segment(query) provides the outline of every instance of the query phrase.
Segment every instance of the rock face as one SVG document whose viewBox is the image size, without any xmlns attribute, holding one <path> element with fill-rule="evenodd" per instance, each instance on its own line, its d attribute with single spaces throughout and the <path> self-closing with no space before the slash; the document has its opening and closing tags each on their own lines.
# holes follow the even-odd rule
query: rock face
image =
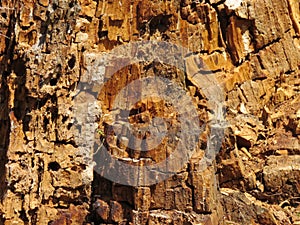
<svg viewBox="0 0 300 225">
<path fill-rule="evenodd" d="M 189 0 L 146 0 L 140 1 L 118 0 L 29 0 L 0 1 L 0 199 L 0 224 L 135 224 L 139 225 L 170 224 L 300 224 L 299 190 L 300 186 L 300 142 L 300 3 L 296 0 L 224 0 L 193 1 Z M 128 58 L 118 55 L 115 64 L 93 64 L 118 47 L 134 41 L 165 41 L 192 53 L 173 55 L 174 49 L 164 56 L 179 65 L 160 62 L 146 61 L 129 64 L 117 71 L 118 63 L 126 65 Z M 107 176 L 98 175 L 103 170 L 111 171 L 97 160 L 104 148 L 114 159 L 135 167 L 145 167 L 164 162 L 168 168 L 178 168 L 175 175 L 151 185 L 139 185 L 145 181 L 141 169 L 136 175 L 120 169 L 116 175 L 136 179 L 138 184 L 133 187 L 111 181 Z M 174 96 L 174 104 L 152 96 L 130 105 L 130 98 L 143 97 L 143 93 L 154 93 L 157 88 L 147 88 L 139 83 L 123 91 L 131 83 L 149 77 L 160 77 L 175 83 L 186 94 Z M 188 153 L 188 163 L 180 166 L 185 156 L 176 153 L 175 149 L 182 143 L 196 143 L 193 154 Z M 193 122 L 203 129 L 198 138 L 187 130 L 180 131 L 181 118 Z M 95 139 L 88 133 L 95 134 L 99 152 L 80 151 L 80 145 Z M 77 138 L 76 122 L 81 121 L 85 125 L 80 132 L 87 134 L 84 140 Z M 149 137 L 153 134 L 162 134 L 166 129 L 169 135 L 158 143 Z M 154 118 L 163 118 L 166 122 L 157 123 L 153 130 L 146 129 Z M 165 174 L 163 170 L 150 170 L 152 181 Z M 77 117 L 75 107 L 88 114 L 86 120 Z M 138 50 L 136 55 L 150 55 L 146 47 Z M 186 109 L 186 113 L 194 112 L 187 107 L 195 108 L 195 114 L 179 114 L 180 108 Z M 220 146 L 220 151 L 215 160 L 215 152 L 207 151 Z M 134 140 L 130 139 L 127 131 L 133 127 Z M 75 106 L 75 99 L 81 99 L 83 103 Z M 173 157 L 177 158 L 172 165 L 167 164 Z M 108 163 L 113 171 L 117 165 Z M 98 162 L 93 173 L 93 161 Z M 225 101 L 217 101 L 222 94 Z M 226 122 L 220 120 L 226 113 Z M 130 127 L 123 123 L 127 118 Z M 125 95 L 118 99 L 119 92 Z M 90 114 L 92 106 L 96 112 Z M 184 58 L 181 66 L 179 58 Z"/>
</svg>

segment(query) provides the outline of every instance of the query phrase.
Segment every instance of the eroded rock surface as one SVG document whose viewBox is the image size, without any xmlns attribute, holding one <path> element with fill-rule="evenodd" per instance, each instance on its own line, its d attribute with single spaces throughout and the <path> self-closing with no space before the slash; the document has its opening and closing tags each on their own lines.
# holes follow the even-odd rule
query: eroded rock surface
<svg viewBox="0 0 300 225">
<path fill-rule="evenodd" d="M 102 0 L 55 0 L 9 1 L 0 1 L 0 181 L 0 224 L 164 224 L 300 224 L 299 188 L 300 82 L 300 11 L 300 3 L 295 0 L 237 0 L 210 0 L 206 1 L 178 0 L 156 1 Z M 131 143 L 122 124 L 113 124 L 108 114 L 112 112 L 124 119 L 123 111 L 114 108 L 114 101 L 120 90 L 131 82 L 144 77 L 160 76 L 176 82 L 192 100 L 200 125 L 204 125 L 197 148 L 186 166 L 180 169 L 175 176 L 151 186 L 130 187 L 113 182 L 94 173 L 92 161 L 93 152 L 79 152 L 79 144 L 73 131 L 76 120 L 74 113 L 74 99 L 77 95 L 78 86 L 89 80 L 84 75 L 92 71 L 105 85 L 101 92 L 97 94 L 98 118 L 93 117 L 89 132 L 98 129 L 98 138 L 112 156 L 133 165 L 148 165 L 166 160 L 181 140 L 165 138 L 156 149 L 144 152 L 132 150 L 131 146 L 139 147 L 142 143 Z M 183 55 L 186 71 L 159 62 L 145 62 L 129 65 L 116 72 L 111 80 L 106 76 L 116 65 L 106 65 L 98 70 L 90 70 L 89 65 L 96 59 L 124 44 L 143 40 L 166 41 L 188 49 L 194 54 Z M 209 99 L 202 87 L 210 83 L 209 76 L 215 75 L 224 95 L 224 110 L 227 122 L 224 139 L 216 161 L 209 161 L 209 167 L 204 168 L 201 160 L 212 155 L 205 152 L 211 132 L 208 122 L 214 117 Z M 179 128 L 178 116 L 174 107 L 161 100 L 150 98 L 139 102 L 131 108 L 129 122 L 141 130 L 155 116 L 167 118 L 171 134 L 175 137 Z M 120 137 L 110 130 L 112 125 L 124 136 Z M 86 98 L 100 89 L 96 84 Z M 148 132 L 136 133 L 142 140 Z M 137 87 L 136 91 L 143 92 L 142 87 Z M 165 129 L 163 125 L 157 129 Z"/>
</svg>

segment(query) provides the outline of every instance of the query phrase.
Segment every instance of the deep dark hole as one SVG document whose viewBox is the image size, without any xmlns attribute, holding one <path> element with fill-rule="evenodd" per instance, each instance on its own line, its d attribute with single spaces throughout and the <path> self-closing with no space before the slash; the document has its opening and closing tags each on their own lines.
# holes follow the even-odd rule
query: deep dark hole
<svg viewBox="0 0 300 225">
<path fill-rule="evenodd" d="M 67 129 L 70 130 L 73 124 L 71 123 L 70 123 L 67 125 Z"/>
<path fill-rule="evenodd" d="M 29 131 L 30 127 L 29 124 L 32 118 L 32 116 L 28 115 L 26 115 L 23 120 L 23 130 L 25 131 Z"/>
<path fill-rule="evenodd" d="M 57 84 L 58 80 L 57 78 L 52 78 L 50 81 L 50 85 L 53 86 L 55 86 Z"/>
<path fill-rule="evenodd" d="M 170 20 L 171 16 L 169 15 L 159 15 L 157 16 L 152 18 L 149 24 L 150 32 L 151 35 L 154 34 L 156 29 L 160 32 L 162 33 L 166 31 L 170 25 L 171 24 Z"/>
<path fill-rule="evenodd" d="M 20 218 L 26 223 L 30 222 L 29 221 L 29 219 L 28 219 L 26 214 L 25 211 L 26 210 L 22 210 L 20 213 Z"/>
<path fill-rule="evenodd" d="M 1 13 L 1 15 L 5 20 L 7 18 L 7 14 L 5 13 Z"/>
<path fill-rule="evenodd" d="M 24 61 L 21 59 L 17 59 L 14 64 L 14 69 L 15 73 L 17 76 L 21 76 L 25 75 L 26 71 L 26 68 L 25 61 Z"/>
<path fill-rule="evenodd" d="M 57 171 L 61 168 L 59 164 L 56 162 L 52 162 L 48 164 L 48 170 Z"/>
<path fill-rule="evenodd" d="M 74 2 L 72 0 L 69 4 L 70 9 L 71 8 L 74 7 Z"/>
<path fill-rule="evenodd" d="M 67 116 L 63 116 L 62 121 L 62 123 L 65 123 L 67 121 L 68 117 Z"/>
<path fill-rule="evenodd" d="M 44 117 L 43 124 L 43 128 L 45 132 L 47 130 L 47 126 L 49 123 L 49 122 L 48 118 Z"/>
<path fill-rule="evenodd" d="M 289 185 L 294 185 L 294 182 L 290 180 L 287 180 L 286 184 Z"/>
<path fill-rule="evenodd" d="M 69 61 L 68 60 L 68 65 L 70 69 L 73 69 L 75 65 L 76 59 L 74 55 L 73 55 Z"/>
<path fill-rule="evenodd" d="M 139 108 L 135 109 L 131 109 L 129 113 L 129 116 L 135 115 L 140 113 L 141 111 L 141 109 Z"/>
<path fill-rule="evenodd" d="M 53 10 L 56 10 L 58 7 L 58 5 L 54 3 L 53 2 L 53 7 L 52 5 Z"/>
<path fill-rule="evenodd" d="M 54 120 L 58 118 L 58 109 L 56 107 L 52 107 L 51 106 L 50 111 L 52 115 L 52 120 Z"/>
<path fill-rule="evenodd" d="M 103 30 L 103 25 L 104 25 L 102 20 L 99 21 L 98 30 L 98 36 L 100 39 L 108 35 L 108 32 L 105 33 Z"/>
</svg>

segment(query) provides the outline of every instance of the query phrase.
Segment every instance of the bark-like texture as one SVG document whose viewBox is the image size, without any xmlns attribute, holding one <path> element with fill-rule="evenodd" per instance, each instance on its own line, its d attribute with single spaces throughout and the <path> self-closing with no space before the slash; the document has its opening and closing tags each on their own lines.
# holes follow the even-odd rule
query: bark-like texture
<svg viewBox="0 0 300 225">
<path fill-rule="evenodd" d="M 299 0 L 246 0 L 236 1 L 208 0 L 204 1 L 180 0 L 133 1 L 125 0 L 1 0 L 0 7 L 0 160 L 0 224 L 108 224 L 278 224 L 300 224 L 299 192 L 300 182 L 299 136 L 300 132 L 300 19 Z M 175 81 L 187 91 L 197 106 L 200 122 L 207 122 L 211 116 L 210 106 L 201 89 L 201 74 L 213 72 L 224 90 L 226 114 L 228 125 L 219 155 L 211 167 L 202 170 L 199 163 L 207 143 L 208 130 L 201 134 L 199 148 L 188 164 L 174 177 L 149 187 L 130 187 L 116 184 L 92 172 L 90 165 L 78 148 L 72 129 L 74 121 L 73 106 L 77 87 L 87 69 L 88 56 L 93 53 L 109 52 L 117 46 L 139 40 L 164 40 L 184 47 L 195 53 L 186 57 L 186 66 L 196 73 L 188 75 L 171 66 L 151 62 L 130 65 L 115 74 L 113 80 L 106 82 L 104 91 L 99 94 L 98 102 L 100 107 L 99 129 L 107 131 L 109 124 L 105 117 L 112 109 L 112 103 L 116 94 L 131 81 L 138 78 L 160 74 Z M 115 143 L 114 134 L 105 134 L 103 140 L 113 157 L 157 162 L 165 158 L 175 146 L 164 142 L 159 148 L 142 154 L 126 148 L 127 139 Z M 173 108 L 163 102 L 151 99 L 136 105 L 131 112 L 131 122 L 136 125 L 147 123 L 152 114 L 165 117 L 176 124 L 176 116 L 172 115 Z"/>
</svg>

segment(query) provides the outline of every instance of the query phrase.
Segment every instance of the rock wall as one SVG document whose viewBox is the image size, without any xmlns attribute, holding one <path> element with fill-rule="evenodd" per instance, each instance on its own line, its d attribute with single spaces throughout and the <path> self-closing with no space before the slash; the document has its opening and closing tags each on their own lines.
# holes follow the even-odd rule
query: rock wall
<svg viewBox="0 0 300 225">
<path fill-rule="evenodd" d="M 299 186 L 300 84 L 300 3 L 296 0 L 224 0 L 193 1 L 189 0 L 140 1 L 118 0 L 1 0 L 0 5 L 0 136 L 0 169 L 0 208 L 1 224 L 173 224 L 300 224 Z M 125 159 L 145 165 L 166 160 L 181 140 L 164 140 L 158 148 L 144 152 L 135 151 L 129 148 L 127 138 L 119 139 L 110 131 L 111 121 L 106 115 L 115 110 L 112 106 L 118 92 L 132 81 L 146 77 L 160 76 L 174 81 L 185 90 L 196 108 L 200 125 L 208 123 L 215 114 L 203 89 L 203 82 L 213 74 L 222 90 L 225 98 L 223 110 L 226 115 L 225 137 L 217 158 L 206 168 L 199 162 L 207 156 L 208 139 L 212 128 L 208 126 L 201 134 L 196 150 L 185 167 L 169 179 L 150 186 L 131 187 L 112 182 L 92 170 L 91 159 L 93 152 L 88 156 L 79 151 L 78 141 L 73 131 L 76 118 L 74 114 L 74 100 L 88 70 L 89 56 L 94 53 L 95 58 L 122 45 L 142 40 L 165 41 L 187 49 L 193 53 L 184 56 L 186 72 L 175 67 L 157 62 L 145 62 L 129 65 L 116 72 L 110 80 L 103 77 L 104 87 L 97 97 L 100 117 L 94 119 L 98 126 L 98 138 L 112 156 L 120 160 Z M 174 107 L 161 100 L 147 98 L 133 106 L 130 112 L 130 122 L 138 127 L 148 123 L 154 115 L 167 118 L 175 135 L 178 122 Z M 109 65 L 105 67 L 107 71 L 117 65 Z"/>
</svg>

